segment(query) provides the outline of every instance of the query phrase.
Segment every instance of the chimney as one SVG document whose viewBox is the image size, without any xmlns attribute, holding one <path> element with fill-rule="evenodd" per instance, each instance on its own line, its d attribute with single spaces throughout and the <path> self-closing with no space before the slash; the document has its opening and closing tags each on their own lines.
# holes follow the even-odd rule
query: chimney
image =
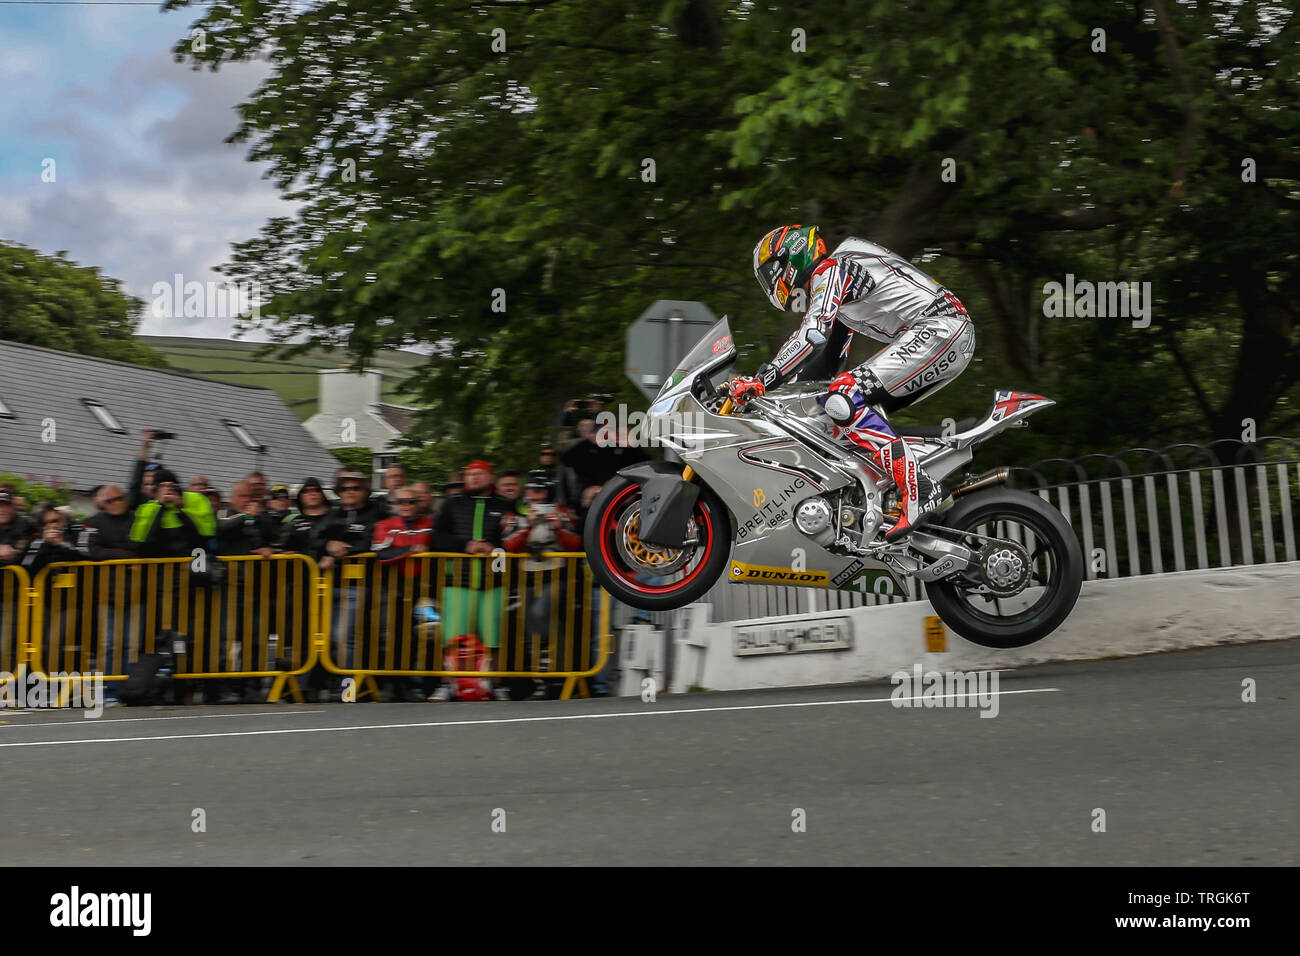
<svg viewBox="0 0 1300 956">
<path fill-rule="evenodd" d="M 382 376 L 378 370 L 368 369 L 361 373 L 354 373 L 344 369 L 324 369 L 319 371 L 319 413 L 323 414 L 354 417 L 368 413 L 372 404 L 380 401 Z"/>
</svg>

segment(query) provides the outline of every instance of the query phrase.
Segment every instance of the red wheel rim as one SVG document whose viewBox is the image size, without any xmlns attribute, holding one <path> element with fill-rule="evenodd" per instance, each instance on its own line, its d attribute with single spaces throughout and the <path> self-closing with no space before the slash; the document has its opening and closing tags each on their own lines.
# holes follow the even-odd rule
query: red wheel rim
<svg viewBox="0 0 1300 956">
<path fill-rule="evenodd" d="M 600 541 L 601 555 L 606 568 L 626 587 L 644 594 L 661 595 L 674 593 L 689 584 L 700 572 L 708 561 L 714 544 L 712 521 L 707 507 L 697 502 L 695 514 L 701 521 L 704 531 L 703 554 L 696 566 L 682 579 L 667 585 L 647 585 L 635 580 L 635 574 L 652 572 L 629 572 L 611 546 L 613 536 L 619 532 L 614 519 L 623 501 L 632 494 L 639 492 L 639 485 L 629 485 L 614 498 L 604 510 L 601 518 Z"/>
</svg>

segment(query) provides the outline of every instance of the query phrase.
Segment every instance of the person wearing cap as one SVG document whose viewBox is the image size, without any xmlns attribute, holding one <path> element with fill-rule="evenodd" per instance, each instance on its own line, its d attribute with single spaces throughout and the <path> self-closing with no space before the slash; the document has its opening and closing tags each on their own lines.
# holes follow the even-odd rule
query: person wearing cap
<svg viewBox="0 0 1300 956">
<path fill-rule="evenodd" d="M 278 519 L 282 519 L 288 515 L 292 508 L 289 489 L 286 485 L 277 485 L 271 488 L 267 502 L 267 513 Z"/>
<path fill-rule="evenodd" d="M 33 537 L 37 535 L 38 531 L 33 521 L 18 510 L 15 496 L 11 490 L 0 491 L 0 565 L 14 564 L 19 562 Z"/>
<path fill-rule="evenodd" d="M 510 503 L 493 492 L 493 476 L 490 464 L 480 459 L 469 462 L 464 469 L 464 490 L 444 500 L 435 523 L 435 549 L 440 552 L 465 553 L 478 559 L 445 560 L 446 583 L 444 599 L 442 632 L 445 638 L 474 634 L 489 650 L 489 668 L 493 663 L 500 640 L 500 615 L 505 596 L 500 571 L 495 571 L 491 561 L 482 559 L 503 547 L 503 523 L 513 510 Z M 508 698 L 504 688 L 499 686 L 497 697 Z"/>
<path fill-rule="evenodd" d="M 337 474 L 335 490 L 339 500 L 333 506 L 330 520 L 324 527 L 325 548 L 328 561 L 322 560 L 321 566 L 327 568 L 343 558 L 370 552 L 375 525 L 386 516 L 382 502 L 371 499 L 369 479 L 361 473 L 345 471 Z M 373 602 L 382 596 L 365 587 L 336 588 L 336 602 L 333 612 L 334 663 L 341 668 L 349 669 L 358 666 L 354 654 L 357 648 L 356 634 L 371 638 L 368 623 Z M 336 684 L 336 694 L 340 685 Z"/>
<path fill-rule="evenodd" d="M 525 637 L 539 636 L 544 643 L 556 637 L 561 657 L 551 665 L 558 670 L 569 661 L 570 641 L 578 639 L 582 615 L 579 607 L 561 608 L 557 634 L 551 623 L 555 596 L 569 594 L 568 575 L 574 570 L 567 559 L 545 556 L 551 552 L 580 552 L 583 548 L 574 514 L 568 507 L 554 502 L 554 486 L 544 470 L 531 471 L 524 492 L 529 510 L 523 527 L 505 539 L 504 546 L 508 552 L 530 554 L 523 564 L 525 575 L 522 590 L 525 597 Z M 580 583 L 575 590 L 580 601 L 582 588 Z M 565 611 L 571 615 L 566 627 Z"/>
<path fill-rule="evenodd" d="M 334 491 L 338 497 L 333 510 L 333 520 L 327 528 L 327 553 L 336 559 L 350 555 L 368 553 L 371 549 L 374 525 L 386 515 L 383 503 L 370 497 L 371 483 L 364 474 L 347 471 L 338 475 Z"/>
<path fill-rule="evenodd" d="M 454 472 L 449 475 L 443 487 L 443 496 L 449 496 L 463 492 L 465 485 L 462 472 Z"/>
</svg>

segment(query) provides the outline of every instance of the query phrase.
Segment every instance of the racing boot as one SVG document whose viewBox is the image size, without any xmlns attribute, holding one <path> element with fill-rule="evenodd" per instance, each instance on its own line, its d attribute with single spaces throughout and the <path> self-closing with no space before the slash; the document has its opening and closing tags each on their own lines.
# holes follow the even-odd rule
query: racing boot
<svg viewBox="0 0 1300 956">
<path fill-rule="evenodd" d="M 942 490 L 940 484 L 932 480 L 917 463 L 909 443 L 902 439 L 897 439 L 887 444 L 882 444 L 871 457 L 872 465 L 883 474 L 892 478 L 899 494 L 899 519 L 884 535 L 885 541 L 894 541 L 911 532 L 922 516 L 931 511 L 942 501 Z"/>
</svg>

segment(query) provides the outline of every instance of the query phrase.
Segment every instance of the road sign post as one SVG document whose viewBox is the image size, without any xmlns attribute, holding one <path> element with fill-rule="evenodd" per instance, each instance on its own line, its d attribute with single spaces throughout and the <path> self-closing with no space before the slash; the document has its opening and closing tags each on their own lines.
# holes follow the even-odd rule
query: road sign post
<svg viewBox="0 0 1300 956">
<path fill-rule="evenodd" d="M 684 300 L 657 300 L 628 328 L 626 339 L 625 372 L 646 398 L 653 401 L 663 383 L 697 340 L 719 320 L 703 302 Z"/>
</svg>

